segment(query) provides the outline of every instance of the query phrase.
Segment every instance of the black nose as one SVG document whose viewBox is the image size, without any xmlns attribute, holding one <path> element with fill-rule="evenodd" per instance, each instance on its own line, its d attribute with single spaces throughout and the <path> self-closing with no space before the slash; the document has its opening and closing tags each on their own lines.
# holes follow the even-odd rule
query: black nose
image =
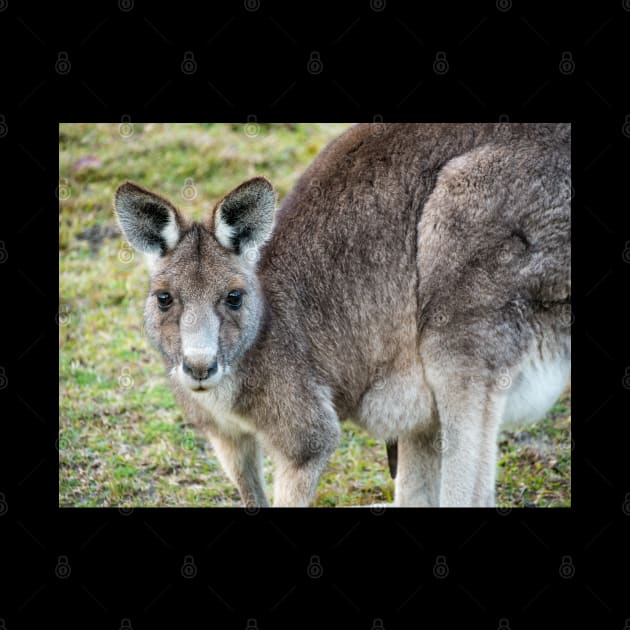
<svg viewBox="0 0 630 630">
<path fill-rule="evenodd" d="M 185 373 L 198 380 L 205 380 L 217 372 L 218 368 L 218 363 L 216 359 L 211 366 L 195 363 L 190 365 L 184 358 L 183 365 L 183 370 Z"/>
</svg>

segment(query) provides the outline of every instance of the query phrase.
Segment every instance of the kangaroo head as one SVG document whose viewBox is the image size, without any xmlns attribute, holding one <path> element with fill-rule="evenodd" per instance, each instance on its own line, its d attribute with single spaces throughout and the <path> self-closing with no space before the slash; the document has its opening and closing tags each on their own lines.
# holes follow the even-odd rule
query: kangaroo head
<svg viewBox="0 0 630 630">
<path fill-rule="evenodd" d="M 161 352 L 171 372 L 185 386 L 194 391 L 203 391 L 217 384 L 255 340 L 262 313 L 262 297 L 256 275 L 256 264 L 260 249 L 272 233 L 275 201 L 275 195 L 271 185 L 266 179 L 258 177 L 244 182 L 218 202 L 205 222 L 193 222 L 183 217 L 169 201 L 132 183 L 125 183 L 118 188 L 115 198 L 115 209 L 122 231 L 132 246 L 146 255 L 150 274 L 150 286 L 145 308 L 145 326 L 148 337 Z"/>
</svg>

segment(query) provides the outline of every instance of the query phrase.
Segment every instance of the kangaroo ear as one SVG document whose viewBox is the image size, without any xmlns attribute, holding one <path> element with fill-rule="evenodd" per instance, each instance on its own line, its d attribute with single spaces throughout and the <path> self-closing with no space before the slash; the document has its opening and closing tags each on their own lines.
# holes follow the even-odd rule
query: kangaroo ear
<svg viewBox="0 0 630 630">
<path fill-rule="evenodd" d="M 223 247 L 239 255 L 245 252 L 256 252 L 270 236 L 273 228 L 274 211 L 276 198 L 271 184 L 265 177 L 256 177 L 246 181 L 225 196 L 215 207 L 213 217 L 215 237 Z"/>
<path fill-rule="evenodd" d="M 176 208 L 165 199 L 131 182 L 126 182 L 117 189 L 115 196 L 115 208 L 118 220 L 123 233 L 133 247 L 146 254 L 163 256 L 166 252 L 174 248 L 179 240 L 182 230 L 182 220 Z"/>
</svg>

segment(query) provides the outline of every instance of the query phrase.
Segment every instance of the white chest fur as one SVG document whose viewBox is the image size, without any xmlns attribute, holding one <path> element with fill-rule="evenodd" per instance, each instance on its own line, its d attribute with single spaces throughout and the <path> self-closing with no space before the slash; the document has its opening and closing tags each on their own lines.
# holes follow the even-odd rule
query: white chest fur
<svg viewBox="0 0 630 630">
<path fill-rule="evenodd" d="M 503 419 L 503 425 L 520 425 L 535 422 L 545 415 L 561 395 L 569 380 L 571 367 L 570 358 L 558 355 L 544 358 L 533 352 L 524 359 L 519 366 L 511 375 L 512 383 L 509 389 Z"/>
<path fill-rule="evenodd" d="M 367 430 L 375 437 L 386 440 L 394 440 L 399 434 L 413 430 L 430 420 L 431 412 L 431 399 L 425 384 L 422 370 L 419 365 L 414 365 L 406 371 L 394 373 L 383 378 L 364 394 L 358 412 L 358 423 Z"/>
<path fill-rule="evenodd" d="M 254 429 L 251 423 L 245 418 L 233 412 L 234 390 L 234 386 L 232 381 L 229 377 L 225 377 L 218 385 L 204 392 L 195 393 L 191 393 L 195 400 L 204 410 L 208 411 L 215 423 L 222 432 L 232 436 L 236 436 L 246 433 L 253 433 Z"/>
</svg>

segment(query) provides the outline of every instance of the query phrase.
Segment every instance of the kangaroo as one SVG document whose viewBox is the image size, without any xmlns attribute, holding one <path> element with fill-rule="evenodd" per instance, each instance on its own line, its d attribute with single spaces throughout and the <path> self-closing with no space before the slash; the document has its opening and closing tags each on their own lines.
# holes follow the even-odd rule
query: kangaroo
<svg viewBox="0 0 630 630">
<path fill-rule="evenodd" d="M 278 209 L 272 184 L 261 176 L 245 181 L 220 200 L 202 222 L 191 222 L 167 200 L 129 181 L 116 189 L 115 208 L 121 229 L 132 246 L 146 255 L 151 283 L 144 313 L 146 334 L 163 355 L 175 397 L 189 420 L 207 434 L 222 465 L 247 506 L 269 506 L 261 469 L 261 448 L 270 455 L 274 466 L 273 505 L 306 507 L 313 501 L 320 475 L 340 439 L 339 419 L 352 419 L 386 444 L 396 464 L 394 506 L 494 506 L 498 432 L 502 423 L 540 420 L 561 394 L 570 377 L 571 280 L 570 275 L 570 125 L 564 124 L 357 124 L 329 144 L 312 163 Z"/>
</svg>

